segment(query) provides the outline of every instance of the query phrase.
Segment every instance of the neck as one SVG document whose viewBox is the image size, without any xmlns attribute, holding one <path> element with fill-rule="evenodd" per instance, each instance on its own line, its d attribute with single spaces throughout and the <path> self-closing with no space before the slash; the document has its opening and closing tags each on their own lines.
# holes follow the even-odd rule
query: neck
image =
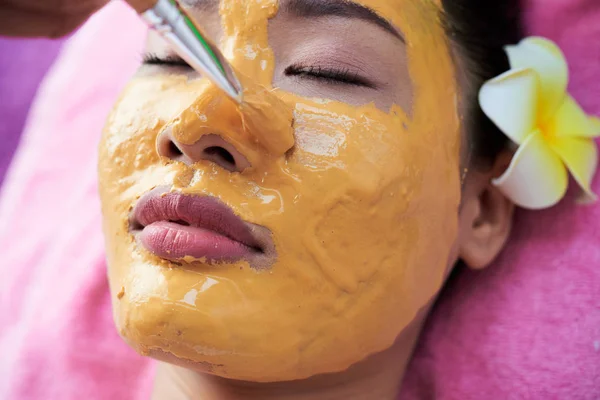
<svg viewBox="0 0 600 400">
<path fill-rule="evenodd" d="M 380 353 L 374 355 L 340 373 L 322 375 L 299 381 L 266 383 L 241 382 L 196 372 L 191 370 L 164 363 L 159 364 L 152 400 L 279 400 L 338 400 L 351 398 L 358 400 L 393 400 L 397 398 L 407 365 L 410 359 L 424 320 L 425 312 L 422 312 L 414 322 L 404 330 L 392 347 Z"/>
</svg>

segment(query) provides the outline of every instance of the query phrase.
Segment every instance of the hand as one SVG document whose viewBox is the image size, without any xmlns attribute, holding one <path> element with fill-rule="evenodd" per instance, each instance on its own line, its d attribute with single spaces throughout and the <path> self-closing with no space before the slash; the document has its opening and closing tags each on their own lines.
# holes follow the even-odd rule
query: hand
<svg viewBox="0 0 600 400">
<path fill-rule="evenodd" d="M 55 38 L 67 35 L 76 29 L 87 20 L 89 16 L 104 6 L 110 0 L 0 0 L 0 35 L 10 36 L 39 37 Z"/>
</svg>

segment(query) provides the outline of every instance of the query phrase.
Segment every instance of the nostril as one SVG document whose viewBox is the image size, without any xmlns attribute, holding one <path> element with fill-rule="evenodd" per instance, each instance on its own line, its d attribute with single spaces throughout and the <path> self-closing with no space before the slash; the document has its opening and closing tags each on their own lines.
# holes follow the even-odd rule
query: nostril
<svg viewBox="0 0 600 400">
<path fill-rule="evenodd" d="M 194 143 L 190 144 L 186 144 L 172 138 L 169 130 L 166 130 L 159 135 L 156 144 L 156 149 L 159 155 L 168 159 L 190 165 L 203 161 L 215 164 L 222 168 L 231 172 L 240 172 L 252 166 L 250 163 L 242 153 L 237 150 L 235 146 L 226 141 L 219 134 L 204 134 Z"/>
<path fill-rule="evenodd" d="M 174 158 L 183 155 L 182 151 L 179 148 L 173 141 L 169 141 L 168 150 L 169 157 Z"/>
<path fill-rule="evenodd" d="M 159 155 L 173 160 L 179 160 L 183 154 L 183 151 L 179 148 L 175 142 L 168 137 L 168 135 L 161 134 L 157 141 L 156 148 Z"/>
<path fill-rule="evenodd" d="M 236 166 L 236 162 L 234 156 L 226 149 L 222 147 L 218 146 L 212 146 L 207 148 L 203 150 L 207 158 L 219 164 L 223 167 L 230 170 L 234 170 Z"/>
</svg>

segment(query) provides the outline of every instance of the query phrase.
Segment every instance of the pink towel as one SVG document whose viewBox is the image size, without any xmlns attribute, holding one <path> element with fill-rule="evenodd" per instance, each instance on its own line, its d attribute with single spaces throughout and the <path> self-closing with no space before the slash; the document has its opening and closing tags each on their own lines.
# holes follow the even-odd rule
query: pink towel
<svg viewBox="0 0 600 400">
<path fill-rule="evenodd" d="M 22 142 L 5 182 L 0 200 L 0 240 L 2 244 L 0 294 L 0 400 L 47 399 L 147 399 L 151 388 L 152 364 L 128 348 L 118 336 L 113 324 L 106 276 L 96 174 L 96 147 L 104 121 L 118 94 L 139 63 L 145 32 L 137 17 L 120 3 L 113 2 L 68 42 L 41 89 Z M 126 32 L 113 27 L 128 27 Z"/>
<path fill-rule="evenodd" d="M 22 144 L 7 178 L 0 200 L 0 242 L 2 246 L 0 293 L 0 399 L 10 400 L 35 399 L 146 399 L 151 389 L 153 363 L 135 354 L 119 339 L 113 327 L 106 279 L 96 186 L 96 145 L 102 124 L 116 96 L 137 65 L 144 31 L 130 11 L 118 3 L 113 3 L 86 25 L 67 45 L 41 91 Z M 444 292 L 424 334 L 407 377 L 403 398 L 476 399 L 600 399 L 600 245 L 600 205 L 575 208 L 569 200 L 549 212 L 518 213 L 513 239 L 499 261 L 482 273 L 460 272 Z M 572 66 L 572 92 L 589 112 L 600 114 L 600 41 L 600 6 L 596 0 L 532 0 L 529 8 L 532 31 L 554 39 L 564 48 Z M 126 36 L 114 26 L 130 26 Z M 600 193 L 600 175 L 593 185 Z"/>
<path fill-rule="evenodd" d="M 429 321 L 406 378 L 402 399 L 543 399 L 600 400 L 600 204 L 576 207 L 572 195 L 556 208 L 541 212 L 518 212 L 512 237 L 501 257 L 486 270 L 481 272 L 461 271 L 445 290 Z M 555 40 L 565 52 L 571 68 L 571 92 L 589 113 L 600 115 L 600 2 L 595 0 L 528 0 L 527 15 L 530 32 Z M 600 193 L 600 171 L 593 184 L 596 193 Z"/>
</svg>

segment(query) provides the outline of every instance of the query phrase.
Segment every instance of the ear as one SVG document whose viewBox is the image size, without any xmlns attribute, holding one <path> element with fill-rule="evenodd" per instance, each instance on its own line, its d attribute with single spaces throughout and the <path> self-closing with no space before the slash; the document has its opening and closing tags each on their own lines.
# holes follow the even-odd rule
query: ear
<svg viewBox="0 0 600 400">
<path fill-rule="evenodd" d="M 465 182 L 463 190 L 463 200 L 460 215 L 459 230 L 459 254 L 464 263 L 472 269 L 483 269 L 493 261 L 503 248 L 509 236 L 512 226 L 512 219 L 514 212 L 514 204 L 509 200 L 495 187 L 490 183 L 493 178 L 501 175 L 506 169 L 510 162 L 511 154 L 504 154 L 499 157 L 491 170 L 485 173 L 474 171 L 470 173 Z"/>
</svg>

